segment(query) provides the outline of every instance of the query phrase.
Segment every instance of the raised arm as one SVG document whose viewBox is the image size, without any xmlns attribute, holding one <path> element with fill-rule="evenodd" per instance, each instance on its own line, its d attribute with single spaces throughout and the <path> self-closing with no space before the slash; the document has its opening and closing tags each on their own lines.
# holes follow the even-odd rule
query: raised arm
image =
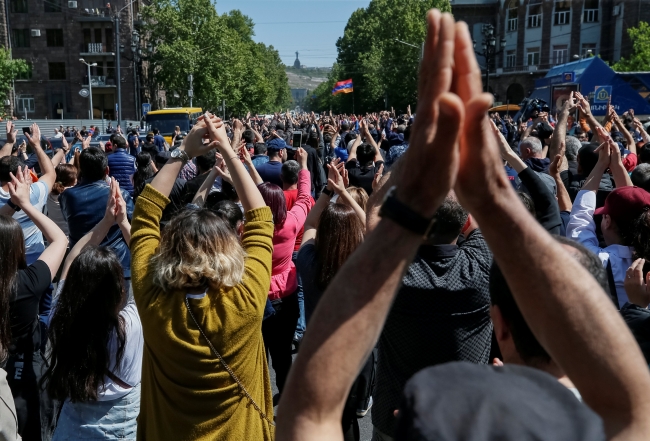
<svg viewBox="0 0 650 441">
<path fill-rule="evenodd" d="M 357 136 L 354 141 L 349 154 L 348 158 L 346 162 L 358 161 L 357 160 L 357 149 L 358 147 L 361 143 L 361 136 Z"/>
<path fill-rule="evenodd" d="M 48 191 L 50 192 L 56 180 L 56 172 L 51 160 L 43 150 L 41 146 L 41 135 L 40 130 L 37 124 L 33 123 L 31 127 L 32 134 L 25 133 L 25 136 L 35 152 L 42 174 L 38 181 L 47 184 Z"/>
<path fill-rule="evenodd" d="M 602 127 L 596 119 L 591 112 L 590 105 L 587 99 L 579 92 L 575 92 L 574 94 L 577 100 L 577 104 L 585 117 L 586 121 L 590 128 L 593 135 L 591 142 L 598 142 L 600 138 L 599 137 L 597 129 Z"/>
<path fill-rule="evenodd" d="M 344 202 L 353 209 L 364 226 L 366 225 L 366 214 L 364 211 L 346 189 L 343 179 L 336 166 L 328 164 L 329 177 L 328 178 L 328 186 L 331 186 L 338 196 L 340 200 Z"/>
<path fill-rule="evenodd" d="M 241 146 L 239 149 L 240 156 L 242 157 L 251 178 L 256 185 L 262 185 L 263 181 L 252 161 L 249 150 L 244 147 L 246 146 Z"/>
<path fill-rule="evenodd" d="M 598 130 L 600 139 L 604 141 L 605 145 L 604 148 L 609 149 L 609 157 L 610 159 L 609 168 L 611 172 L 617 188 L 628 186 L 633 186 L 630 176 L 622 163 L 621 154 L 617 144 L 613 142 L 611 137 L 604 129 L 600 128 Z"/>
<path fill-rule="evenodd" d="M 650 421 L 646 418 L 650 408 L 650 399 L 646 392 L 650 387 L 650 372 L 632 335 L 608 297 L 591 275 L 533 220 L 502 173 L 497 147 L 489 133 L 486 112 L 493 98 L 481 94 L 480 72 L 472 51 L 471 38 L 464 24 L 457 24 L 464 30 L 466 51 L 456 50 L 456 82 L 461 98 L 466 104 L 466 120 L 475 124 L 466 124 L 460 145 L 460 162 L 455 189 L 460 201 L 476 218 L 524 318 L 537 339 L 578 388 L 586 404 L 602 418 L 609 439 L 647 439 L 650 435 Z M 521 262 L 527 262 L 536 269 L 532 272 L 520 272 Z M 480 130 L 476 128 L 475 121 L 481 121 Z M 468 64 L 471 74 L 466 74 Z"/>
<path fill-rule="evenodd" d="M 2 157 L 11 155 L 13 147 L 15 144 L 17 131 L 12 121 L 8 120 L 6 124 L 6 136 L 7 140 L 5 144 L 0 149 L 0 158 Z"/>
<path fill-rule="evenodd" d="M 549 175 L 554 178 L 557 190 L 557 201 L 560 212 L 566 211 L 570 212 L 572 208 L 572 203 L 570 197 L 562 180 L 560 173 L 568 167 L 566 157 L 562 153 L 555 156 L 549 168 Z"/>
<path fill-rule="evenodd" d="M 235 189 L 246 212 L 266 205 L 256 185 L 237 155 L 231 147 L 225 129 L 222 125 L 218 125 L 210 114 L 206 112 L 206 117 L 202 118 L 205 122 L 210 139 L 217 142 L 217 147 L 222 155 L 232 178 Z"/>
<path fill-rule="evenodd" d="M 12 202 L 23 210 L 28 217 L 32 220 L 35 225 L 43 234 L 47 240 L 49 245 L 41 254 L 38 259 L 44 262 L 50 270 L 51 278 L 54 279 L 65 254 L 68 243 L 67 237 L 55 223 L 39 210 L 34 207 L 30 202 L 29 177 L 29 169 L 18 167 L 17 176 L 10 174 L 12 181 L 8 184 Z"/>
<path fill-rule="evenodd" d="M 339 271 L 319 302 L 290 375 L 279 405 L 276 436 L 278 440 L 341 440 L 341 416 L 350 387 L 378 338 L 397 288 L 408 265 L 422 241 L 422 237 L 403 228 L 391 220 L 382 219 L 376 228 Z M 462 104 L 458 98 L 445 92 L 451 85 L 451 61 L 453 50 L 453 20 L 449 14 L 441 17 L 437 11 L 429 15 L 429 35 L 425 44 L 425 56 L 421 66 L 421 80 L 418 116 L 410 147 L 404 155 L 407 165 L 399 179 L 396 194 L 397 199 L 425 217 L 431 218 L 449 190 L 453 180 L 450 170 L 455 166 L 458 158 L 454 148 L 457 139 L 458 129 L 463 117 Z M 437 48 L 434 48 L 432 28 L 442 27 Z M 367 281 L 361 286 L 351 281 L 362 280 Z"/>
<path fill-rule="evenodd" d="M 561 143 L 565 142 L 568 116 L 577 108 L 577 103 L 574 97 L 574 93 L 571 92 L 569 99 L 564 102 L 558 114 L 558 120 L 555 127 L 549 148 L 549 157 L 553 158 L 560 153 L 561 147 Z"/>
</svg>

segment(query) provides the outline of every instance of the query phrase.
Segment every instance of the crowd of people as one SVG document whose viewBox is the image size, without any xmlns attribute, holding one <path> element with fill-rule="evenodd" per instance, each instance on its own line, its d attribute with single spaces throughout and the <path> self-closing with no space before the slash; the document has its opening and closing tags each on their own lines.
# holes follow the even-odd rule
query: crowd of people
<svg viewBox="0 0 650 441">
<path fill-rule="evenodd" d="M 637 440 L 650 438 L 650 371 L 650 136 L 631 110 L 620 116 L 612 106 L 602 122 L 593 117 L 587 98 L 571 93 L 553 117 L 539 108 L 519 121 L 488 111 L 493 97 L 484 93 L 468 27 L 435 10 L 427 15 L 428 30 L 420 72 L 417 112 L 396 113 L 393 109 L 358 115 L 279 112 L 269 119 L 246 116 L 225 121 L 207 112 L 169 144 L 154 132 L 143 145 L 116 131 L 108 143 L 90 147 L 91 133 L 80 134 L 82 151 L 72 152 L 66 138 L 51 158 L 42 150 L 38 125 L 26 135 L 38 167 L 15 147 L 16 131 L 7 121 L 7 141 L 0 153 L 0 440 L 130 439 L 147 440 L 360 440 L 359 419 L 371 412 L 374 440 Z M 269 366 L 273 367 L 278 393 L 273 396 Z"/>
</svg>

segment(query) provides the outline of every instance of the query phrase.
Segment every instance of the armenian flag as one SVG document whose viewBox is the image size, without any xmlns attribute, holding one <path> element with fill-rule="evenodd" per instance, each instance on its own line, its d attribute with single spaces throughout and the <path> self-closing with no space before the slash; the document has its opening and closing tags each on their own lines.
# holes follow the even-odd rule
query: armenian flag
<svg viewBox="0 0 650 441">
<path fill-rule="evenodd" d="M 353 92 L 353 84 L 352 79 L 347 79 L 349 80 L 344 80 L 336 83 L 333 88 L 332 91 L 332 95 L 335 95 L 339 93 L 349 93 Z"/>
</svg>

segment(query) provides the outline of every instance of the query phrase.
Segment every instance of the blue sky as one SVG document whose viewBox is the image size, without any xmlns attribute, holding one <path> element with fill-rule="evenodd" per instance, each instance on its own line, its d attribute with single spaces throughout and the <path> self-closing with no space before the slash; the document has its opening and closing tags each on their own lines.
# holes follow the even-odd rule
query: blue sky
<svg viewBox="0 0 650 441">
<path fill-rule="evenodd" d="M 301 64 L 311 67 L 330 67 L 336 59 L 336 40 L 341 37 L 348 19 L 355 9 L 368 7 L 369 0 L 216 0 L 217 12 L 221 14 L 233 9 L 239 9 L 244 14 L 252 18 L 255 23 L 255 40 L 275 47 L 285 64 L 292 65 L 295 59 L 295 52 L 299 51 Z"/>
</svg>

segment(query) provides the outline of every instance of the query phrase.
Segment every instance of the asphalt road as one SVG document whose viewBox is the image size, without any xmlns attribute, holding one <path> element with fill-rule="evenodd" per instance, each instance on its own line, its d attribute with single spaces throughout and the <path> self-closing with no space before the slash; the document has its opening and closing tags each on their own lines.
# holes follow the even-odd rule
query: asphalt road
<svg viewBox="0 0 650 441">
<path fill-rule="evenodd" d="M 369 411 L 366 416 L 358 420 L 360 429 L 360 441 L 370 441 L 372 436 L 371 410 Z M 278 393 L 278 390 L 276 386 L 275 372 L 272 367 L 272 361 L 269 366 L 272 390 L 274 395 Z M 295 354 L 294 357 L 295 360 Z"/>
</svg>

